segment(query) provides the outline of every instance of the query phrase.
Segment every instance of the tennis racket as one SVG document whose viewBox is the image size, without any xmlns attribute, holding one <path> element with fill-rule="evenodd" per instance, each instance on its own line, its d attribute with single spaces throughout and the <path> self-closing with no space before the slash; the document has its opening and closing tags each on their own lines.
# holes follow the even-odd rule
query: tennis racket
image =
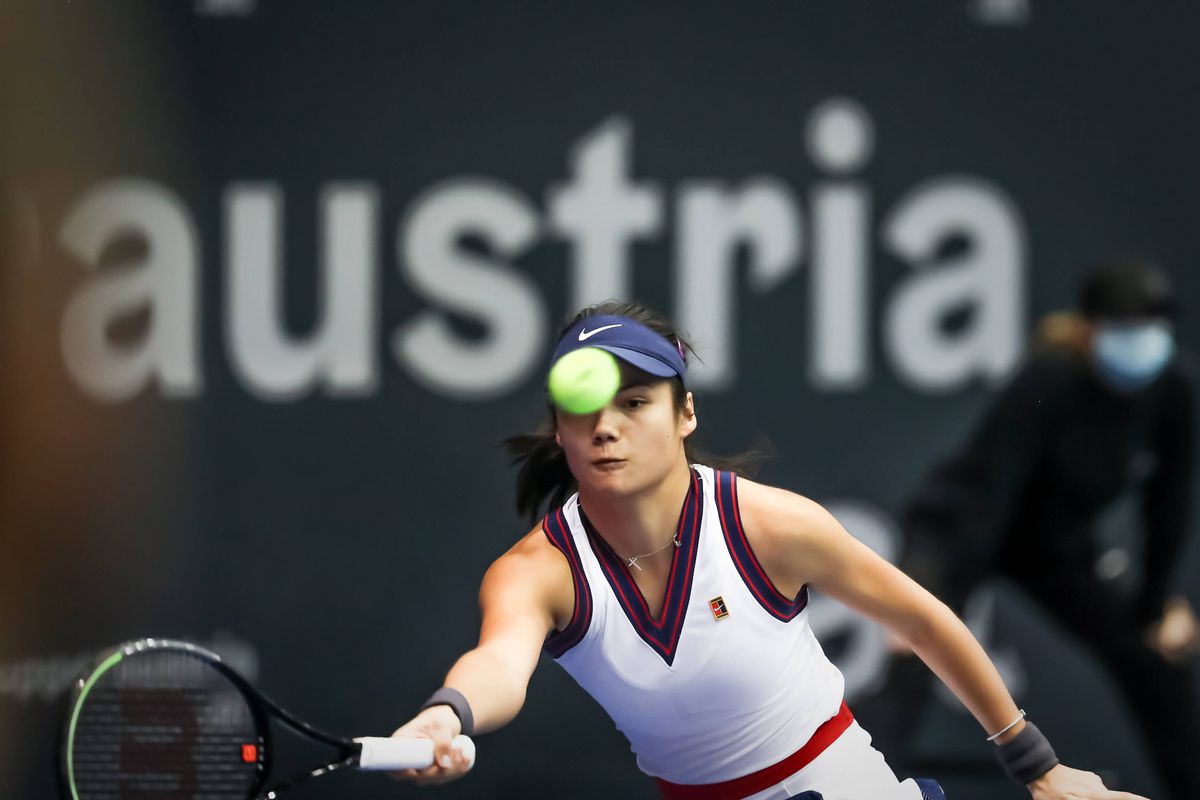
<svg viewBox="0 0 1200 800">
<path fill-rule="evenodd" d="M 302 781 L 347 767 L 371 770 L 423 769 L 434 764 L 432 740 L 367 737 L 351 740 L 324 733 L 275 705 L 215 654 L 190 643 L 158 639 L 144 639 L 119 646 L 103 654 L 73 688 L 67 710 L 61 755 L 64 796 L 69 800 L 248 800 L 252 798 L 267 800 Z M 271 770 L 277 755 L 269 719 L 333 750 L 332 758 L 280 780 Z M 454 743 L 473 765 L 475 748 L 471 739 L 459 735 Z"/>
</svg>

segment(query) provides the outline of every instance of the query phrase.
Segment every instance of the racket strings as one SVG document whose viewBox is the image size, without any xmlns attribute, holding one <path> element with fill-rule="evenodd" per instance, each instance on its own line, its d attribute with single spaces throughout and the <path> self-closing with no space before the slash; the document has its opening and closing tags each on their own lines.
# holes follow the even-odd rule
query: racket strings
<svg viewBox="0 0 1200 800">
<path fill-rule="evenodd" d="M 188 798 L 192 800 L 228 800 L 247 797 L 260 782 L 263 742 L 254 715 L 240 691 L 221 672 L 204 662 L 180 653 L 146 654 L 117 664 L 102 675 L 81 699 L 71 750 L 77 800 L 139 800 L 153 798 Z"/>
</svg>

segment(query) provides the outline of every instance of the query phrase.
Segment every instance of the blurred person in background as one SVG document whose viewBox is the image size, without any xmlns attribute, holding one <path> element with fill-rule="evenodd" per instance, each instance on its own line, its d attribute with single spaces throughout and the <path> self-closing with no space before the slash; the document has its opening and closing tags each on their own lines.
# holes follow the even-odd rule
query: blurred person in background
<svg viewBox="0 0 1200 800">
<path fill-rule="evenodd" d="M 1165 274 L 1149 263 L 1133 260 L 1106 263 L 1088 272 L 1079 290 L 1078 312 L 1050 314 L 1041 324 L 1029 359 L 991 405 L 962 450 L 936 467 L 925 479 L 904 513 L 906 571 L 961 613 L 966 598 L 984 579 L 999 574 L 1016 582 L 1106 666 L 1140 721 L 1143 735 L 1174 800 L 1200 799 L 1200 702 L 1193 672 L 1200 634 L 1195 611 L 1174 581 L 1192 518 L 1196 441 L 1195 389 L 1192 374 L 1176 350 L 1173 326 L 1177 309 Z M 896 750 L 911 736 L 911 720 L 930 697 L 928 676 L 916 658 L 903 653 L 890 664 L 880 721 L 874 724 L 881 747 Z M 1106 576 L 1097 532 L 1112 509 L 1132 499 L 1138 504 L 1144 548 L 1143 575 L 1135 590 L 1124 592 Z"/>
</svg>

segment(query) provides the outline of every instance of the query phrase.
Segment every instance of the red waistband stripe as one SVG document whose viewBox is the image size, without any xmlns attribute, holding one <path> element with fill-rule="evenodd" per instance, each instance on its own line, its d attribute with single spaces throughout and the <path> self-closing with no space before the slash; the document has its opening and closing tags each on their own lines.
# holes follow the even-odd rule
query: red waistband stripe
<svg viewBox="0 0 1200 800">
<path fill-rule="evenodd" d="M 776 785 L 798 772 L 813 761 L 844 733 L 853 721 L 853 716 L 844 701 L 837 714 L 819 727 L 804 746 L 788 757 L 759 771 L 720 783 L 692 785 L 672 783 L 661 779 L 657 781 L 662 797 L 666 800 L 739 800 Z"/>
</svg>

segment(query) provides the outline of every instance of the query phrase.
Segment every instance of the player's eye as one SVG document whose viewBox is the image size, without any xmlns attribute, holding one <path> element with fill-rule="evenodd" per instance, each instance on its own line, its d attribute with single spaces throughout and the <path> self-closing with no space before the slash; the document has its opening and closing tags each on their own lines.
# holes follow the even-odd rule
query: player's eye
<svg viewBox="0 0 1200 800">
<path fill-rule="evenodd" d="M 625 404 L 627 408 L 635 409 L 645 405 L 647 401 L 643 398 L 639 397 L 631 397 L 626 399 Z"/>
</svg>

